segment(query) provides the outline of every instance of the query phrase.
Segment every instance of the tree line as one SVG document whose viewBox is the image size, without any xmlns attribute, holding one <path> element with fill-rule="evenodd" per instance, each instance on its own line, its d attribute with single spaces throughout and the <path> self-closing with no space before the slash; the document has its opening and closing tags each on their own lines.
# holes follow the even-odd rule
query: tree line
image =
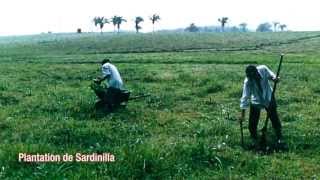
<svg viewBox="0 0 320 180">
<path fill-rule="evenodd" d="M 114 27 L 114 32 L 116 32 L 116 28 L 118 33 L 120 32 L 120 28 L 122 23 L 126 22 L 128 21 L 121 16 L 114 16 L 109 19 L 108 19 L 103 16 L 96 16 L 95 18 L 94 16 L 93 22 L 95 26 L 100 28 L 100 30 L 101 34 L 105 24 L 107 24 L 112 23 Z M 144 21 L 143 17 L 139 16 L 136 16 L 134 20 L 134 27 L 136 31 L 138 34 L 140 29 L 141 31 L 142 27 L 140 24 L 141 23 Z M 160 16 L 157 14 L 153 14 L 153 15 L 149 17 L 149 19 L 151 22 L 153 26 L 153 31 L 154 33 L 154 29 L 155 23 L 159 21 L 160 20 Z"/>
<path fill-rule="evenodd" d="M 188 27 L 184 29 L 184 31 L 193 32 L 198 32 L 202 31 L 207 32 L 232 32 L 247 32 L 250 30 L 247 28 L 248 24 L 244 22 L 239 24 L 238 26 L 233 26 L 226 28 L 226 24 L 228 23 L 229 19 L 228 17 L 222 17 L 217 19 L 220 24 L 220 26 L 216 27 L 210 27 L 212 28 L 204 27 L 199 27 L 194 24 L 196 23 L 191 23 Z M 256 29 L 257 32 L 272 32 L 283 31 L 287 29 L 287 25 L 285 24 L 281 24 L 280 22 L 274 21 L 276 22 L 272 22 L 272 24 L 268 22 L 265 22 L 258 25 Z M 272 29 L 273 26 L 273 31 Z"/>
<path fill-rule="evenodd" d="M 182 31 L 193 32 L 247 32 L 250 30 L 247 28 L 248 24 L 244 22 L 239 24 L 240 25 L 236 26 L 226 27 L 230 19 L 227 17 L 220 17 L 222 18 L 218 18 L 218 23 L 219 21 L 220 26 L 210 28 L 208 27 L 199 27 L 194 24 L 196 23 L 192 23 L 187 27 Z M 95 26 L 100 28 L 100 31 L 102 34 L 105 24 L 109 24 L 112 23 L 114 27 L 114 32 L 120 33 L 120 28 L 122 23 L 126 22 L 128 21 L 121 16 L 114 16 L 109 19 L 104 17 L 105 16 L 97 16 L 93 18 L 93 22 Z M 271 22 L 273 23 L 266 22 L 259 24 L 256 29 L 257 32 L 272 32 L 283 31 L 287 29 L 287 25 L 286 24 L 282 24 L 277 21 Z M 144 22 L 144 18 L 140 16 L 136 16 L 134 20 L 134 26 L 136 33 L 140 33 L 139 32 L 142 28 L 141 23 Z M 155 30 L 155 22 L 156 24 L 160 20 L 160 16 L 158 14 L 154 14 L 148 18 L 151 22 L 153 27 L 153 33 Z"/>
</svg>

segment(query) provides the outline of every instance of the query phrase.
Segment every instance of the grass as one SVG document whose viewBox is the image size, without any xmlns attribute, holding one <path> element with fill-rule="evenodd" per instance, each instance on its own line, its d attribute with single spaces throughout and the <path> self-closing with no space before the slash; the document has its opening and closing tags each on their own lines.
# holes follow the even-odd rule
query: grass
<svg viewBox="0 0 320 180">
<path fill-rule="evenodd" d="M 93 179 L 106 179 L 110 178 L 127 179 L 262 179 L 306 179 L 319 178 L 320 167 L 318 163 L 320 159 L 319 148 L 319 102 L 320 51 L 318 32 L 287 32 L 283 33 L 216 33 L 194 34 L 190 33 L 176 34 L 124 34 L 120 35 L 106 34 L 102 35 L 90 34 L 45 35 L 18 37 L 0 37 L 0 139 L 0 179 Z M 237 120 L 245 66 L 250 63 L 265 64 L 275 71 L 279 52 L 286 53 L 277 95 L 284 136 L 289 146 L 289 152 L 278 152 L 265 155 L 242 149 L 240 145 L 239 125 Z M 149 93 L 153 95 L 144 99 L 130 102 L 126 108 L 107 115 L 94 109 L 95 96 L 89 87 L 91 80 L 100 74 L 99 61 L 106 56 L 111 57 L 122 75 L 126 86 L 134 94 Z M 115 155 L 116 161 L 112 163 L 81 163 L 77 162 L 35 163 L 18 163 L 18 152 L 64 154 L 109 152 Z M 249 143 L 249 131 L 245 128 L 245 143 Z M 247 51 L 242 47 L 254 47 L 259 45 L 259 49 Z M 269 127 L 269 143 L 275 137 Z M 229 48 L 239 48 L 235 51 L 224 51 Z M 197 51 L 183 51 L 187 49 Z"/>
</svg>

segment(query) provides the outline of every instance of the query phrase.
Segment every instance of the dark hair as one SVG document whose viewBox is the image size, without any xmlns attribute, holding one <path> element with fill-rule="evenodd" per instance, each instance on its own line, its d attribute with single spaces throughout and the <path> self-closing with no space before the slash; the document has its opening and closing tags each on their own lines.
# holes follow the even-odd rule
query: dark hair
<svg viewBox="0 0 320 180">
<path fill-rule="evenodd" d="M 257 69 L 255 65 L 248 65 L 246 68 L 245 72 L 246 72 L 247 77 L 250 76 L 255 75 L 257 73 Z"/>
<path fill-rule="evenodd" d="M 103 59 L 101 63 L 102 65 L 106 63 L 110 63 L 111 62 L 109 58 L 104 58 L 106 59 Z"/>
</svg>

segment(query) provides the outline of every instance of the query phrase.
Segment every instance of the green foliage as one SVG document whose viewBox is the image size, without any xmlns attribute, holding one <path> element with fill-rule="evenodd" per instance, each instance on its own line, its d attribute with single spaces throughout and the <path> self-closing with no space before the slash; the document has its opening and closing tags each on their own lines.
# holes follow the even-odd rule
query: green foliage
<svg viewBox="0 0 320 180">
<path fill-rule="evenodd" d="M 229 19 L 228 17 L 221 17 L 223 18 L 219 18 L 218 20 L 221 24 L 221 30 L 224 31 L 225 23 L 226 25 Z"/>
<path fill-rule="evenodd" d="M 149 19 L 151 20 L 153 27 L 153 33 L 154 31 L 154 27 L 155 23 L 159 21 L 161 19 L 159 15 L 157 14 L 153 14 Z"/>
<path fill-rule="evenodd" d="M 141 28 L 142 30 L 142 28 L 139 24 L 145 20 L 141 17 L 139 16 L 135 18 L 135 27 L 137 34 Z"/>
<path fill-rule="evenodd" d="M 288 27 L 287 26 L 286 24 L 280 24 L 279 27 L 281 31 L 285 31 L 283 30 Z"/>
<path fill-rule="evenodd" d="M 239 23 L 239 26 L 242 32 L 246 32 L 247 30 L 247 25 L 249 24 L 245 23 L 241 23 L 240 25 Z"/>
<path fill-rule="evenodd" d="M 190 26 L 188 26 L 185 30 L 189 32 L 198 32 L 199 30 L 199 28 L 193 23 L 191 23 Z"/>
<path fill-rule="evenodd" d="M 256 30 L 258 32 L 271 32 L 272 30 L 271 29 L 272 25 L 270 23 L 266 22 L 267 23 L 263 23 L 259 25 L 258 26 Z"/>
<path fill-rule="evenodd" d="M 123 22 L 127 22 L 126 19 L 125 19 L 121 16 L 113 16 L 111 19 L 112 22 L 115 28 L 116 26 L 118 30 L 118 34 L 120 31 L 120 26 Z"/>
<path fill-rule="evenodd" d="M 320 102 L 319 84 L 320 68 L 319 58 L 320 46 L 318 32 L 285 32 L 278 33 L 195 33 L 119 34 L 57 34 L 16 37 L 0 37 L 0 179 L 167 179 L 315 179 L 320 176 L 319 155 L 319 119 L 318 114 Z M 279 116 L 282 121 L 284 137 L 289 146 L 289 152 L 277 152 L 266 155 L 242 149 L 240 145 L 240 132 L 237 118 L 240 112 L 239 105 L 246 64 L 265 64 L 275 71 L 280 51 L 286 53 L 277 94 Z M 150 93 L 151 97 L 129 102 L 127 107 L 109 114 L 93 109 L 96 98 L 90 87 L 91 80 L 101 74 L 99 61 L 107 55 L 119 69 L 126 86 L 133 94 Z M 30 153 L 41 153 L 64 154 L 109 152 L 115 155 L 116 161 L 112 163 L 80 163 L 76 162 L 64 163 L 27 163 L 17 162 L 19 152 Z M 249 144 L 249 133 L 246 120 L 244 126 L 245 143 Z M 270 124 L 268 140 L 271 144 L 275 138 Z M 248 47 L 259 47 L 253 50 L 247 50 Z M 261 119 L 266 118 L 263 111 Z"/>
<path fill-rule="evenodd" d="M 160 16 L 157 14 L 153 14 L 150 18 L 151 22 L 152 20 L 152 24 L 153 24 L 158 21 L 160 20 Z"/>
<path fill-rule="evenodd" d="M 99 27 L 101 31 L 102 34 L 102 28 L 103 30 L 104 24 L 105 24 L 109 23 L 108 19 L 106 19 L 103 17 L 94 17 L 93 21 L 96 27 L 97 26 L 99 25 Z"/>
</svg>

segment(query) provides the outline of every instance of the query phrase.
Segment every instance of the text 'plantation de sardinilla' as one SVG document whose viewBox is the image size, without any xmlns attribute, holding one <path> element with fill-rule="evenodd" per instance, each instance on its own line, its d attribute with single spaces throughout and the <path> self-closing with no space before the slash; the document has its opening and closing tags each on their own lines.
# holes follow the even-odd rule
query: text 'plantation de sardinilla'
<svg viewBox="0 0 320 180">
<path fill-rule="evenodd" d="M 19 162 L 31 162 L 29 163 L 36 162 L 85 162 L 115 162 L 115 157 L 114 155 L 110 153 L 106 153 L 98 154 L 97 153 L 87 154 L 77 153 L 73 155 L 67 153 L 63 155 L 46 153 L 42 154 L 36 153 L 38 154 L 36 154 L 19 153 L 18 158 Z"/>
</svg>

